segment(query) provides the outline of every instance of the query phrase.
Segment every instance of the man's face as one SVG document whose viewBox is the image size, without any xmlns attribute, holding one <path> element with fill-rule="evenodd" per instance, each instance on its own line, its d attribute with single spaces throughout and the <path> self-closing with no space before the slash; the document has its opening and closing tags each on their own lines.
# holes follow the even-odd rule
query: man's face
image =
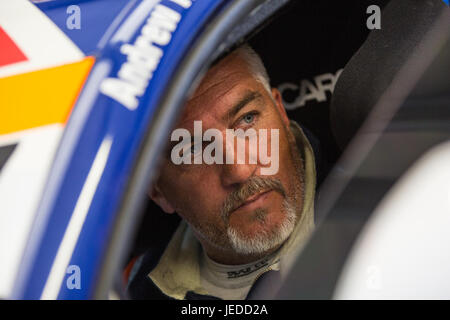
<svg viewBox="0 0 450 320">
<path fill-rule="evenodd" d="M 264 164 L 258 159 L 257 163 L 233 164 L 174 164 L 168 156 L 165 160 L 160 176 L 152 191 L 152 199 L 168 213 L 175 211 L 192 226 L 196 235 L 210 257 L 220 262 L 230 262 L 224 256 L 260 254 L 275 249 L 287 238 L 294 226 L 302 207 L 302 164 L 279 93 L 275 88 L 269 93 L 261 83 L 257 81 L 244 60 L 239 54 L 233 53 L 222 60 L 208 71 L 200 85 L 188 101 L 181 118 L 176 127 L 187 129 L 194 137 L 194 121 L 202 121 L 203 132 L 211 128 L 218 129 L 225 138 L 227 129 L 256 129 L 267 129 L 268 149 L 270 154 L 271 136 L 271 129 L 279 129 L 279 171 L 273 175 L 261 175 L 261 169 L 271 164 Z M 227 146 L 224 140 L 224 157 Z M 247 154 L 250 148 L 246 147 Z"/>
</svg>

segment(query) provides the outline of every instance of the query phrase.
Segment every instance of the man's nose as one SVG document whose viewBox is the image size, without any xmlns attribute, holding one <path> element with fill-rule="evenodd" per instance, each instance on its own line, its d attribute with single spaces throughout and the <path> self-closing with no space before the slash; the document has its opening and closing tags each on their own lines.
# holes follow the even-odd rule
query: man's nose
<svg viewBox="0 0 450 320">
<path fill-rule="evenodd" d="M 225 150 L 226 158 L 222 167 L 222 182 L 225 187 L 231 186 L 235 184 L 239 184 L 243 183 L 249 179 L 250 177 L 254 175 L 257 168 L 257 164 L 250 164 L 250 161 L 248 161 L 248 148 L 246 148 L 244 158 L 244 159 L 237 160 L 243 156 L 238 156 L 237 149 L 237 145 L 231 144 L 227 141 L 224 146 Z"/>
<path fill-rule="evenodd" d="M 257 157 L 255 153 L 257 151 L 250 147 L 249 141 L 245 139 L 237 139 L 233 136 L 230 140 L 228 135 L 223 144 L 224 152 L 224 164 L 222 165 L 221 176 L 222 182 L 225 187 L 228 187 L 237 184 L 242 184 L 255 174 L 258 166 L 257 164 Z M 241 149 L 239 153 L 239 149 Z"/>
<path fill-rule="evenodd" d="M 245 183 L 249 178 L 255 175 L 257 168 L 257 164 L 239 164 L 233 163 L 235 164 L 222 164 L 222 182 L 225 187 L 232 186 L 232 185 Z"/>
</svg>

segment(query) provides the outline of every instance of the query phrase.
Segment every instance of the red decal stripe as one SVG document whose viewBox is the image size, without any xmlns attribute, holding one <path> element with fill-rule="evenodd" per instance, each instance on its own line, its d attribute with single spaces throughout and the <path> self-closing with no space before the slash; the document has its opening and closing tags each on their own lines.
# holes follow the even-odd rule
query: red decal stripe
<svg viewBox="0 0 450 320">
<path fill-rule="evenodd" d="M 4 30 L 0 26 L 0 66 L 11 64 L 27 60 L 27 58 L 24 54 Z"/>
</svg>

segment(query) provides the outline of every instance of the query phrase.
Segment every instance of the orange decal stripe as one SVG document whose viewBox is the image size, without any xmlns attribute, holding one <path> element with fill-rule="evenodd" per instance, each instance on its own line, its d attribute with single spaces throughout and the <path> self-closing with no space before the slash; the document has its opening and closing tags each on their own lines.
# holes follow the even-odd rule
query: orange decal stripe
<svg viewBox="0 0 450 320">
<path fill-rule="evenodd" d="M 5 134 L 41 126 L 56 123 L 65 123 L 93 65 L 95 59 L 92 57 L 87 57 L 79 62 L 8 77 L 4 78 L 0 78 L 0 134 Z"/>
</svg>

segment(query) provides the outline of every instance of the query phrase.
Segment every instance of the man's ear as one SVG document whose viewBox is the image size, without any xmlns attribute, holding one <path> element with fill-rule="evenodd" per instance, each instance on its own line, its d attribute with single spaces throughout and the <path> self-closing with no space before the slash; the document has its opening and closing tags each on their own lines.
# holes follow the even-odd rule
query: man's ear
<svg viewBox="0 0 450 320">
<path fill-rule="evenodd" d="M 282 100 L 282 96 L 278 89 L 274 88 L 272 88 L 271 93 L 272 91 L 272 96 L 275 102 L 276 106 L 277 109 L 280 115 L 282 120 L 289 129 L 290 122 L 283 104 Z"/>
<path fill-rule="evenodd" d="M 163 211 L 168 214 L 173 214 L 175 211 L 174 207 L 171 204 L 162 193 L 156 184 L 155 185 L 154 184 L 149 192 L 149 194 L 150 198 L 159 206 L 160 206 Z"/>
</svg>

